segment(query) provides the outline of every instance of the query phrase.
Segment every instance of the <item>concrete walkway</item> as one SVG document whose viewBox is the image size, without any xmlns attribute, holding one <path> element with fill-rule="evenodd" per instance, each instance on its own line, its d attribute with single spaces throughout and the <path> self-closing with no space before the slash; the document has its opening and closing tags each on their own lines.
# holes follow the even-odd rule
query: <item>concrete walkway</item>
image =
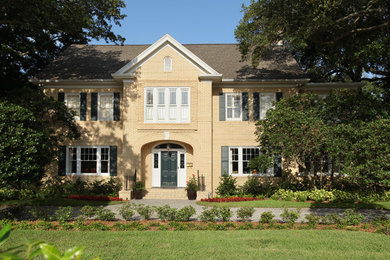
<svg viewBox="0 0 390 260">
<path fill-rule="evenodd" d="M 152 206 L 160 206 L 169 205 L 170 207 L 179 209 L 189 205 L 194 207 L 196 210 L 196 215 L 192 218 L 197 221 L 197 217 L 201 214 L 203 210 L 203 206 L 197 205 L 196 201 L 184 200 L 161 200 L 149 199 L 147 200 L 132 200 L 129 202 L 136 204 L 142 204 Z M 301 222 L 306 220 L 304 216 L 313 213 L 317 215 L 322 216 L 335 213 L 341 215 L 347 209 L 333 208 L 301 208 L 300 217 L 296 222 Z M 269 211 L 273 212 L 276 220 L 281 220 L 280 214 L 283 213 L 284 208 L 255 208 L 255 212 L 252 217 L 250 221 L 259 221 L 260 217 L 263 212 Z M 365 209 L 363 210 L 358 210 L 358 212 L 362 214 L 366 217 L 366 221 L 368 221 L 374 217 L 379 216 L 385 216 L 390 219 L 390 211 L 369 209 Z M 110 205 L 105 207 L 116 213 L 116 216 L 119 220 L 122 217 L 117 213 L 122 204 L 117 204 L 115 205 Z M 233 221 L 237 221 L 236 211 L 240 208 L 237 207 L 230 208 L 233 213 L 231 220 Z M 157 215 L 155 212 L 152 216 L 152 219 L 157 219 Z M 133 216 L 136 218 L 141 218 L 137 213 Z M 296 208 L 290 208 L 294 210 Z"/>
</svg>

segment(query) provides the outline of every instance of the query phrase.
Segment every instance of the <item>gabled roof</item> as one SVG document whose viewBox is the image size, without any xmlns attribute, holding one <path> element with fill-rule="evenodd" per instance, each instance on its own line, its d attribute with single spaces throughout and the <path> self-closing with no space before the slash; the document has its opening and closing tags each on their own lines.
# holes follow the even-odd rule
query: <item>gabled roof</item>
<svg viewBox="0 0 390 260">
<path fill-rule="evenodd" d="M 49 64 L 37 77 L 38 80 L 77 80 L 100 79 L 102 80 L 113 79 L 113 75 L 124 74 L 131 72 L 134 68 L 138 66 L 157 50 L 167 44 L 169 44 L 173 46 L 182 53 L 202 71 L 209 75 L 215 75 L 222 74 L 222 79 L 247 80 L 297 79 L 307 78 L 290 53 L 282 46 L 275 47 L 268 57 L 263 58 L 257 67 L 253 68 L 248 60 L 241 63 L 241 55 L 236 44 L 180 44 L 167 34 L 153 45 L 82 45 L 76 44 L 71 46 L 58 58 Z"/>
<path fill-rule="evenodd" d="M 154 55 L 167 46 L 171 47 L 178 52 L 202 72 L 201 75 L 219 77 L 223 76 L 216 71 L 206 63 L 195 55 L 172 37 L 170 35 L 166 34 L 156 42 L 134 58 L 131 61 L 111 75 L 115 78 L 122 78 L 131 77 L 138 67 L 139 67 Z"/>
</svg>

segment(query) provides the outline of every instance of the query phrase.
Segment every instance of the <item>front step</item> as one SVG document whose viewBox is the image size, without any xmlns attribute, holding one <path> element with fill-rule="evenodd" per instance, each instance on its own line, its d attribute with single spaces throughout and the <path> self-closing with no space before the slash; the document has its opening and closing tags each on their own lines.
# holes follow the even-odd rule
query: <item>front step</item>
<svg viewBox="0 0 390 260">
<path fill-rule="evenodd" d="M 188 199 L 187 196 L 187 194 L 184 188 L 176 188 L 172 189 L 164 188 L 150 188 L 152 189 L 148 189 L 146 195 L 142 198 L 145 199 L 184 199 L 182 200 Z"/>
</svg>

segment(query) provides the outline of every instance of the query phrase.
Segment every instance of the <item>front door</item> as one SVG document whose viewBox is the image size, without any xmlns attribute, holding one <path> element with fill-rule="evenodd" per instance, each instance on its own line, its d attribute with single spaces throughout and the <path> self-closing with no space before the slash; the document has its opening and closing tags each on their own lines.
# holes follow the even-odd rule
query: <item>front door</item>
<svg viewBox="0 0 390 260">
<path fill-rule="evenodd" d="M 161 151 L 161 187 L 177 187 L 177 151 Z"/>
</svg>

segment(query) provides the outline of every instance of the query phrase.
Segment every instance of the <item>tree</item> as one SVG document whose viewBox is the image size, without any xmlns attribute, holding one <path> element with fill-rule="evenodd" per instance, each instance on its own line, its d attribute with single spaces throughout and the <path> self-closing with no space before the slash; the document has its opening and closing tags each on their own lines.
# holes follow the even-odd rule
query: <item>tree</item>
<svg viewBox="0 0 390 260">
<path fill-rule="evenodd" d="M 103 39 L 117 43 L 123 43 L 124 38 L 112 32 L 112 24 L 120 25 L 120 20 L 126 16 L 120 13 L 125 4 L 121 0 L 15 0 L 13 1 L 1 1 L 0 10 L 0 63 L 1 71 L 0 75 L 1 87 L 0 91 L 1 115 L 0 125 L 1 129 L 0 166 L 0 184 L 19 188 L 26 188 L 28 184 L 39 185 L 39 181 L 44 173 L 44 168 L 56 158 L 58 148 L 67 140 L 78 138 L 80 134 L 71 112 L 66 108 L 64 104 L 46 96 L 39 86 L 29 83 L 29 79 L 36 75 L 51 61 L 57 57 L 68 47 L 74 43 L 86 43 L 92 38 Z"/>
<path fill-rule="evenodd" d="M 1 91 L 24 86 L 29 78 L 35 75 L 73 43 L 86 43 L 92 38 L 122 43 L 125 39 L 112 32 L 112 23 L 120 25 L 119 21 L 125 17 L 119 10 L 126 5 L 120 0 L 39 0 L 15 0 L 11 1 L 2 1 L 0 8 L 0 36 L 1 40 L 0 59 L 0 65 L 1 69 L 0 78 L 3 87 Z"/>
<path fill-rule="evenodd" d="M 366 87 L 361 91 L 342 91 L 332 92 L 324 101 L 314 94 L 301 94 L 286 98 L 276 103 L 275 109 L 269 110 L 266 119 L 257 122 L 256 127 L 257 140 L 261 146 L 263 154 L 271 158 L 276 154 L 282 154 L 284 166 L 299 169 L 300 175 L 308 180 L 311 187 L 323 188 L 329 181 L 333 181 L 336 173 L 340 176 L 344 176 L 343 181 L 351 188 L 368 191 L 379 192 L 390 189 L 390 141 L 389 137 L 390 121 L 388 110 L 383 104 L 382 92 L 371 85 Z"/>
<path fill-rule="evenodd" d="M 381 84 L 390 90 L 390 5 L 388 1 L 376 0 L 315 0 L 311 1 L 299 0 L 262 0 L 256 1 L 252 0 L 251 4 L 243 8 L 244 16 L 235 30 L 235 35 L 239 43 L 239 48 L 245 60 L 251 58 L 254 65 L 258 63 L 259 59 L 270 51 L 281 41 L 290 49 L 299 63 L 312 80 L 317 81 L 339 80 L 356 81 L 367 80 Z M 367 77 L 367 73 L 371 73 L 369 77 Z"/>
</svg>

